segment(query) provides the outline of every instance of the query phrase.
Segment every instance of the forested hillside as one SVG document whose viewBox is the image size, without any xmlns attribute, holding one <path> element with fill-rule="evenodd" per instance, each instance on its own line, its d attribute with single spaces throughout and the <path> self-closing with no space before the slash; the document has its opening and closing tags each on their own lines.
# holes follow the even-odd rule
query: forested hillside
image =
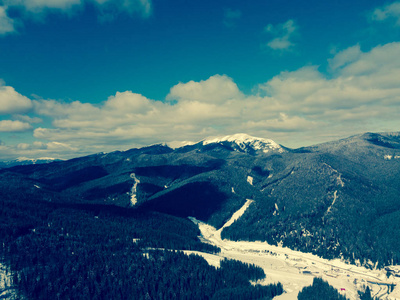
<svg viewBox="0 0 400 300">
<path fill-rule="evenodd" d="M 265 288 L 249 286 L 247 277 L 233 290 L 232 278 L 222 280 L 220 286 L 210 282 L 228 275 L 228 265 L 215 270 L 199 258 L 188 258 L 180 253 L 156 251 L 160 249 L 217 252 L 218 248 L 199 242 L 199 229 L 186 218 L 191 216 L 219 229 L 249 199 L 253 200 L 243 216 L 222 231 L 222 237 L 234 240 L 263 241 L 276 245 L 281 244 L 295 250 L 314 253 L 326 258 L 339 258 L 371 268 L 400 263 L 400 230 L 398 221 L 400 214 L 400 135 L 396 133 L 366 134 L 300 149 L 289 149 L 272 142 L 243 135 L 203 142 L 176 149 L 163 145 L 155 145 L 145 148 L 97 154 L 65 161 L 0 169 L 0 214 L 1 254 L 5 262 L 15 274 L 15 281 L 25 294 L 37 297 L 60 290 L 53 287 L 70 286 L 61 295 L 96 293 L 106 288 L 117 294 L 135 293 L 144 289 L 161 292 L 164 297 L 169 289 L 182 296 L 193 289 L 190 277 L 202 282 L 198 289 L 205 298 L 226 297 L 244 292 L 268 293 L 278 287 Z M 141 287 L 135 290 L 128 278 L 136 278 Z M 180 271 L 164 273 L 170 266 Z M 165 283 L 156 283 L 158 279 L 165 276 Z M 70 279 L 62 274 L 74 274 Z M 175 273 L 187 274 L 174 277 Z"/>
<path fill-rule="evenodd" d="M 218 248 L 200 242 L 197 237 L 199 233 L 198 228 L 188 220 L 140 209 L 123 208 L 112 205 L 74 203 L 74 199 L 66 199 L 61 195 L 49 193 L 38 194 L 30 191 L 24 184 L 15 181 L 15 186 L 3 186 L 0 192 L 0 258 L 3 264 L 9 267 L 13 281 L 17 289 L 16 299 L 220 299 L 224 295 L 229 295 L 229 299 L 243 299 L 245 294 L 252 299 L 270 299 L 282 292 L 282 285 L 252 286 L 248 280 L 264 279 L 265 275 L 261 268 L 232 261 L 221 261 L 221 267 L 217 269 L 209 265 L 203 258 L 193 255 L 188 256 L 177 250 L 199 250 L 212 253 L 219 252 Z"/>
</svg>

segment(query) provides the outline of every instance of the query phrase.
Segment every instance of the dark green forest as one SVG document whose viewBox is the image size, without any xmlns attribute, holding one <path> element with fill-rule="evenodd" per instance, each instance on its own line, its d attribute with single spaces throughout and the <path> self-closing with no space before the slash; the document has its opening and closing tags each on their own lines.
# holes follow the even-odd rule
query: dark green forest
<svg viewBox="0 0 400 300">
<path fill-rule="evenodd" d="M 322 214 L 327 210 L 318 206 L 312 213 L 294 214 L 283 209 L 277 215 L 273 217 L 274 205 L 266 201 L 255 201 L 241 218 L 222 231 L 222 238 L 234 240 L 265 241 L 274 245 L 282 241 L 284 247 L 288 247 L 295 250 L 312 253 L 327 259 L 332 259 L 341 257 L 353 264 L 358 260 L 367 268 L 373 268 L 376 261 L 381 268 L 387 265 L 400 264 L 400 241 L 394 233 L 399 229 L 398 219 L 400 215 L 399 211 L 383 215 L 378 218 L 372 216 L 368 219 L 359 217 L 350 218 L 347 214 L 351 213 L 352 217 L 360 214 L 369 215 L 372 209 L 368 206 L 353 202 L 340 210 L 337 217 L 326 220 Z M 344 223 L 347 230 L 342 230 Z M 368 260 L 373 261 L 371 265 Z M 298 210 L 303 211 L 299 206 Z M 266 219 L 266 215 L 271 217 Z"/>
<path fill-rule="evenodd" d="M 347 300 L 349 299 L 342 295 L 333 287 L 331 286 L 327 282 L 320 278 L 315 277 L 311 286 L 305 287 L 299 292 L 298 296 L 298 300 Z"/>
<path fill-rule="evenodd" d="M 265 278 L 265 274 L 261 268 L 236 261 L 222 260 L 220 268 L 214 268 L 199 256 L 193 255 L 189 256 L 178 250 L 197 250 L 212 253 L 219 253 L 219 248 L 199 242 L 199 229 L 188 220 L 142 209 L 131 209 L 108 205 L 76 203 L 57 194 L 31 192 L 23 186 L 19 189 L 3 187 L 0 191 L 0 257 L 3 264 L 9 267 L 18 294 L 16 298 L 35 299 L 270 299 L 284 292 L 280 284 L 267 286 L 251 285 L 249 281 Z"/>
</svg>

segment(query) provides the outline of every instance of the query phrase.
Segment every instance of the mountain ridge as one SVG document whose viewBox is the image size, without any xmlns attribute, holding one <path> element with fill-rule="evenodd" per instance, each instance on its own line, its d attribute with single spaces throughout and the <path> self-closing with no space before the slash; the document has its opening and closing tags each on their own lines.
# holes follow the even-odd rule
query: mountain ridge
<svg viewBox="0 0 400 300">
<path fill-rule="evenodd" d="M 18 166 L 0 170 L 1 190 L 5 191 L 16 187 L 44 200 L 116 205 L 132 209 L 150 210 L 185 218 L 191 216 L 220 228 L 249 198 L 254 201 L 242 217 L 221 232 L 223 237 L 235 240 L 261 240 L 320 255 L 327 258 L 341 258 L 367 265 L 372 261 L 382 266 L 400 261 L 400 242 L 394 238 L 400 231 L 395 222 L 400 213 L 400 133 L 366 133 L 339 140 L 292 150 L 268 141 L 274 148 L 265 153 L 258 142 L 267 140 L 241 135 L 234 135 L 173 149 L 165 145 L 154 145 L 142 148 L 96 154 L 65 161 L 27 166 Z"/>
</svg>

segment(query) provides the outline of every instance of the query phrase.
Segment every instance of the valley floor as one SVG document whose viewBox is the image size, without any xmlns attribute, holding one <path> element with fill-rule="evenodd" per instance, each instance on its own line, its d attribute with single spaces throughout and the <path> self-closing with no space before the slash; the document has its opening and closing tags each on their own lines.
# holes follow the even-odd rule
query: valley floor
<svg viewBox="0 0 400 300">
<path fill-rule="evenodd" d="M 366 268 L 349 264 L 338 259 L 332 260 L 324 259 L 310 253 L 304 253 L 286 248 L 277 246 L 270 245 L 265 242 L 256 242 L 221 240 L 221 232 L 224 227 L 230 226 L 233 223 L 231 219 L 222 227 L 218 230 L 212 226 L 192 218 L 190 219 L 198 225 L 201 232 L 201 239 L 206 242 L 221 248 L 221 254 L 215 255 L 193 251 L 185 251 L 186 254 L 195 253 L 201 255 L 212 265 L 218 267 L 220 260 L 224 258 L 236 259 L 243 262 L 257 265 L 263 268 L 267 276 L 263 281 L 256 283 L 263 284 L 267 284 L 281 282 L 286 293 L 274 298 L 278 300 L 291 300 L 297 299 L 297 295 L 303 287 L 311 285 L 314 277 L 320 277 L 327 281 L 349 299 L 359 299 L 357 291 L 362 290 L 368 285 L 371 290 L 371 294 L 380 299 L 400 299 L 400 277 L 392 276 L 386 278 L 386 270 L 370 270 Z M 251 203 L 249 199 L 240 210 L 231 217 L 237 220 L 240 216 Z M 400 276 L 400 266 L 391 266 L 390 268 L 396 275 Z M 396 284 L 395 288 L 390 294 L 388 284 Z"/>
</svg>

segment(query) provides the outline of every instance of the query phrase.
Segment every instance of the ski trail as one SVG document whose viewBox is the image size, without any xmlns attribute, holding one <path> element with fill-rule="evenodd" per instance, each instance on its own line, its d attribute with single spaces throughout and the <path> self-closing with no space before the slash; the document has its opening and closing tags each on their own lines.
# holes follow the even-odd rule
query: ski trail
<svg viewBox="0 0 400 300">
<path fill-rule="evenodd" d="M 217 231 L 222 231 L 223 229 L 228 227 L 230 226 L 237 220 L 241 217 L 250 205 L 254 200 L 249 199 L 245 199 L 247 200 L 245 204 L 237 211 L 233 214 L 231 218 Z"/>
<path fill-rule="evenodd" d="M 337 199 L 337 189 L 334 193 L 334 198 L 331 205 L 329 206 L 325 214 L 325 215 L 330 214 L 328 213 L 332 210 L 331 209 L 335 203 Z"/>
</svg>

